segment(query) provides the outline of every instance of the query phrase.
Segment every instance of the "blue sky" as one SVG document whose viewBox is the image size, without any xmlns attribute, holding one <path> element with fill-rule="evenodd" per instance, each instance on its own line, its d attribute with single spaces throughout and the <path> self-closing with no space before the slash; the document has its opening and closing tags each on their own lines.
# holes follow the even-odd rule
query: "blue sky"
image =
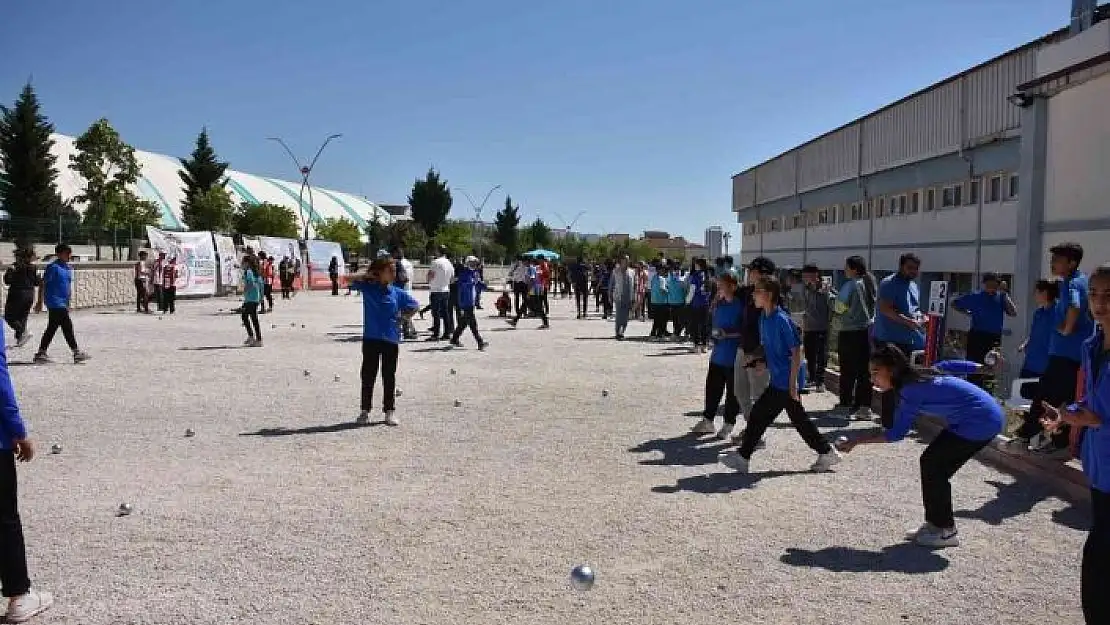
<svg viewBox="0 0 1110 625">
<path fill-rule="evenodd" d="M 315 184 L 366 195 L 377 202 L 404 202 L 413 180 L 434 164 L 451 184 L 478 196 L 498 183 L 522 205 L 527 220 L 540 216 L 553 225 L 585 210 L 576 229 L 586 232 L 631 232 L 659 228 L 700 240 L 705 226 L 720 224 L 738 230 L 730 206 L 730 175 L 929 84 L 1067 24 L 1069 0 L 932 0 L 924 2 L 769 0 L 513 0 L 317 0 L 138 1 L 13 0 L 0 23 L 0 101 L 10 103 L 30 75 L 58 132 L 75 135 L 104 115 L 135 148 L 175 155 L 187 155 L 200 128 L 207 125 L 218 152 L 238 170 L 294 179 L 287 156 L 264 137 L 280 135 L 305 159 L 329 133 L 344 133 L 324 154 L 314 174 Z M 473 215 L 467 202 L 457 194 L 455 216 Z M 490 216 L 505 196 L 497 193 L 482 216 Z"/>
</svg>

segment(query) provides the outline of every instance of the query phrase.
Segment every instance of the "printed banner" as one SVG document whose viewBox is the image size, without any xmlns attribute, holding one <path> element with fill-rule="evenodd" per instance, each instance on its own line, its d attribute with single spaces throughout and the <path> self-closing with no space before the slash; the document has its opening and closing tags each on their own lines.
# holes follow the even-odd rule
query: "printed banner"
<svg viewBox="0 0 1110 625">
<path fill-rule="evenodd" d="M 240 260 L 232 238 L 224 235 L 214 235 L 220 270 L 220 275 L 219 285 L 221 289 L 238 288 L 240 281 Z"/>
<path fill-rule="evenodd" d="M 328 269 L 332 258 L 337 257 L 339 261 L 339 278 L 340 284 L 344 284 L 347 273 L 340 244 L 332 242 L 317 240 L 308 240 L 306 244 L 309 260 L 309 284 L 311 289 L 331 289 L 331 284 Z"/>
<path fill-rule="evenodd" d="M 303 275 L 305 270 L 298 240 L 286 238 L 259 236 L 256 252 L 264 252 L 274 259 L 275 272 L 282 259 L 287 258 L 294 263 L 301 261 L 302 268 L 301 275 L 296 276 L 293 287 L 299 289 L 304 279 Z"/>
<path fill-rule="evenodd" d="M 217 282 L 217 265 L 214 241 L 211 232 L 187 232 L 165 231 L 147 225 L 147 235 L 151 248 L 159 252 L 165 252 L 168 258 L 176 258 L 179 271 L 177 286 L 177 295 L 215 295 Z"/>
<path fill-rule="evenodd" d="M 244 248 L 249 248 L 256 253 L 260 250 L 260 243 L 258 239 L 259 238 L 243 236 L 242 239 Z M 240 253 L 240 258 L 242 255 Z"/>
</svg>

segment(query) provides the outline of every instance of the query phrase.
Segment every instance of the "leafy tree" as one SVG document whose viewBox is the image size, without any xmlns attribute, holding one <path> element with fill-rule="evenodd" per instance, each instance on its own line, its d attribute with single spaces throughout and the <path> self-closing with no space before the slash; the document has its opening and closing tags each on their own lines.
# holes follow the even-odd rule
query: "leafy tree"
<svg viewBox="0 0 1110 625">
<path fill-rule="evenodd" d="M 453 203 L 452 195 L 446 181 L 441 181 L 439 173 L 431 167 L 423 180 L 416 178 L 408 200 L 411 210 L 412 219 L 423 228 L 424 232 L 430 236 L 435 236 L 446 221 Z"/>
<path fill-rule="evenodd" d="M 551 244 L 551 229 L 542 219 L 538 218 L 528 226 L 526 237 L 529 243 L 529 249 L 542 248 L 548 248 Z"/>
<path fill-rule="evenodd" d="M 94 240 L 97 261 L 101 258 L 100 250 L 104 229 L 113 223 L 112 212 L 114 204 L 140 176 L 140 168 L 134 156 L 134 149 L 123 141 L 107 119 L 102 118 L 92 124 L 86 132 L 75 140 L 76 153 L 70 156 L 70 168 L 85 181 L 85 190 L 75 197 L 76 201 L 85 203 L 84 224 Z"/>
<path fill-rule="evenodd" d="M 107 226 L 113 228 L 113 234 L 118 230 L 128 230 L 128 238 L 133 237 L 136 231 L 144 232 L 146 226 L 158 226 L 161 221 L 161 211 L 155 203 L 141 198 L 127 188 L 121 191 L 112 193 L 105 199 L 109 206 Z M 113 259 L 120 258 L 121 246 L 122 242 L 117 237 L 113 236 Z"/>
<path fill-rule="evenodd" d="M 41 111 L 37 96 L 30 83 L 27 83 L 11 109 L 0 105 L 0 168 L 5 172 L 3 184 L 0 184 L 0 205 L 9 213 L 13 234 L 18 244 L 30 242 L 40 222 L 49 216 L 49 211 L 62 203 L 56 184 L 56 157 L 50 152 L 54 142 L 49 138 L 54 129 Z"/>
<path fill-rule="evenodd" d="M 516 258 L 520 251 L 520 239 L 518 230 L 520 223 L 519 206 L 514 206 L 510 197 L 506 197 L 504 208 L 498 211 L 495 217 L 493 238 L 495 243 L 503 248 L 505 256 Z"/>
<path fill-rule="evenodd" d="M 236 232 L 244 235 L 298 238 L 298 223 L 297 216 L 290 208 L 280 205 L 270 203 L 252 204 L 243 201 L 234 213 L 232 221 Z M 206 196 L 222 193 L 226 195 L 226 191 L 221 187 L 214 187 L 199 197 L 198 206 L 202 208 L 213 199 Z"/>
<path fill-rule="evenodd" d="M 448 250 L 449 255 L 453 258 L 464 256 L 470 254 L 473 248 L 471 230 L 468 224 L 456 221 L 447 221 L 439 230 L 434 239 L 435 246 L 445 246 Z"/>
<path fill-rule="evenodd" d="M 178 159 L 183 167 L 177 172 L 184 185 L 183 190 L 185 198 L 182 205 L 183 221 L 192 230 L 209 230 L 212 228 L 193 226 L 191 214 L 195 211 L 194 203 L 201 195 L 213 188 L 225 186 L 227 180 L 225 176 L 229 163 L 218 161 L 215 150 L 211 146 L 206 128 L 202 128 L 196 140 L 195 147 L 189 159 Z"/>
<path fill-rule="evenodd" d="M 362 232 L 357 224 L 350 220 L 342 218 L 328 218 L 315 225 L 315 238 L 338 243 L 350 250 L 358 250 L 362 244 L 361 240 Z"/>
</svg>

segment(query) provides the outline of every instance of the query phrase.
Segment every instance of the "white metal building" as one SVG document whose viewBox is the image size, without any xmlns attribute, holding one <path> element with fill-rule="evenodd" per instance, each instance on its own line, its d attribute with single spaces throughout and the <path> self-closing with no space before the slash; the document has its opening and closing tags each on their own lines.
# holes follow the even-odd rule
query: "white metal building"
<svg viewBox="0 0 1110 625">
<path fill-rule="evenodd" d="M 302 214 L 309 224 L 328 218 L 346 218 L 363 227 L 376 220 L 380 223 L 389 224 L 393 219 L 391 215 L 373 202 L 354 195 L 313 186 L 310 199 L 307 193 L 299 203 L 300 183 L 267 178 L 228 169 L 227 189 L 236 203 L 245 202 L 255 204 L 267 202 L 288 207 L 300 218 Z M 141 197 L 156 204 L 162 211 L 161 227 L 167 229 L 183 229 L 181 206 L 184 199 L 183 184 L 178 174 L 181 168 L 178 158 L 136 150 L 135 155 L 141 167 L 141 176 L 132 190 Z M 69 201 L 82 192 L 84 180 L 69 168 L 70 155 L 75 153 L 74 138 L 55 133 L 53 153 L 57 158 L 59 194 Z M 85 207 L 77 205 L 76 209 L 82 213 Z"/>
<path fill-rule="evenodd" d="M 706 248 L 706 256 L 711 260 L 724 256 L 724 229 L 720 226 L 713 226 L 705 230 L 704 237 L 704 244 Z"/>
</svg>

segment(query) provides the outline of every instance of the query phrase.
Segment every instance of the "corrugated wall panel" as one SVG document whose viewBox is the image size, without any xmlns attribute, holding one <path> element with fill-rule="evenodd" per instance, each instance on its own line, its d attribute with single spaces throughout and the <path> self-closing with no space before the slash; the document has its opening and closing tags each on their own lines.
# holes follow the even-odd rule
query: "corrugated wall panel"
<svg viewBox="0 0 1110 625">
<path fill-rule="evenodd" d="M 994 136 L 1019 127 L 1020 123 L 1020 108 L 1009 103 L 1006 98 L 1015 92 L 1015 87 L 1034 78 L 1036 51 L 1032 49 L 1018 52 L 972 72 L 965 77 L 968 118 L 967 141 L 972 144 L 977 140 Z"/>
<path fill-rule="evenodd" d="M 788 196 L 796 192 L 796 151 L 791 151 L 758 167 L 756 171 L 756 202 L 762 203 Z"/>
<path fill-rule="evenodd" d="M 915 160 L 932 157 L 957 150 L 960 145 L 960 97 L 961 81 L 956 80 L 915 97 L 863 121 L 863 173 L 870 173 Z"/>
<path fill-rule="evenodd" d="M 849 179 L 857 175 L 859 163 L 859 124 L 854 124 L 817 140 L 800 148 L 798 152 L 798 181 L 799 191 L 806 191 Z"/>
<path fill-rule="evenodd" d="M 749 208 L 755 204 L 755 169 L 747 172 L 734 176 L 732 180 L 732 204 L 734 212 L 742 209 Z"/>
</svg>

